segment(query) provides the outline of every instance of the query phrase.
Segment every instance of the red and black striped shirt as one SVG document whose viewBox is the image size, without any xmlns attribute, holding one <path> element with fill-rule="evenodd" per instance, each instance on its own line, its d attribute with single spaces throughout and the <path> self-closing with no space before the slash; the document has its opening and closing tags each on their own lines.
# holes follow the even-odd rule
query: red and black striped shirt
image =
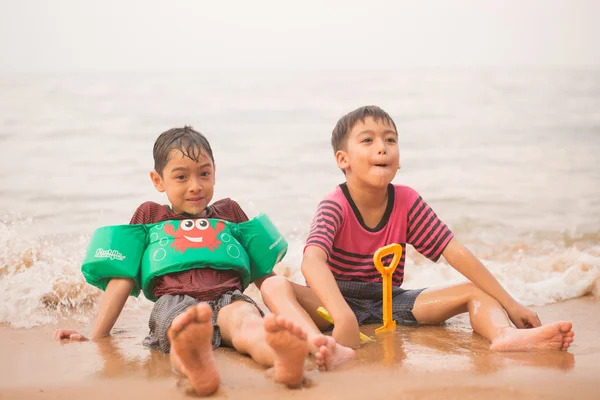
<svg viewBox="0 0 600 400">
<path fill-rule="evenodd" d="M 324 250 L 328 257 L 328 264 L 335 278 L 339 280 L 350 280 L 366 282 L 382 282 L 381 275 L 374 266 L 373 255 L 380 248 L 393 243 L 401 244 L 403 250 L 400 262 L 393 276 L 393 284 L 400 287 L 404 278 L 406 243 L 410 244 L 423 255 L 433 261 L 437 261 L 453 236 L 449 229 L 415 190 L 405 186 L 389 184 L 388 189 L 388 204 L 381 221 L 374 229 L 366 226 L 358 209 L 350 195 L 346 184 L 342 184 L 324 198 L 319 205 L 313 220 L 305 248 L 309 246 L 317 246 Z M 390 262 L 392 255 L 384 259 L 384 264 Z"/>
</svg>

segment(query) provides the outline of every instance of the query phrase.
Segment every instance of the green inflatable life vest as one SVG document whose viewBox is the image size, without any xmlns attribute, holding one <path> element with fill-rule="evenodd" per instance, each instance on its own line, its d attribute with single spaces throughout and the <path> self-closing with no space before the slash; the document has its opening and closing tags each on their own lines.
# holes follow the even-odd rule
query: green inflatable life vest
<svg viewBox="0 0 600 400">
<path fill-rule="evenodd" d="M 208 267 L 219 270 L 236 270 L 240 275 L 244 288 L 257 279 L 270 273 L 275 265 L 284 257 L 287 251 L 287 243 L 272 223 L 266 214 L 261 214 L 252 220 L 238 224 L 216 219 L 191 219 L 163 222 L 145 225 L 123 225 L 103 227 L 96 230 L 90 242 L 82 267 L 82 273 L 88 283 L 104 290 L 112 278 L 132 278 L 135 284 L 131 294 L 137 297 L 141 289 L 149 300 L 156 301 L 153 292 L 155 280 L 159 276 L 192 269 Z"/>
</svg>

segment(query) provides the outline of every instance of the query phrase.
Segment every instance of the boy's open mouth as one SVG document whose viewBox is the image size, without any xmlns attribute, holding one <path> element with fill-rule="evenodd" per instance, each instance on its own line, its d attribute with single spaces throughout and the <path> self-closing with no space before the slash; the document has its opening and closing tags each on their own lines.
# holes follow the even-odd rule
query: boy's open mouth
<svg viewBox="0 0 600 400">
<path fill-rule="evenodd" d="M 375 166 L 382 167 L 387 167 L 387 164 L 375 164 Z"/>
</svg>

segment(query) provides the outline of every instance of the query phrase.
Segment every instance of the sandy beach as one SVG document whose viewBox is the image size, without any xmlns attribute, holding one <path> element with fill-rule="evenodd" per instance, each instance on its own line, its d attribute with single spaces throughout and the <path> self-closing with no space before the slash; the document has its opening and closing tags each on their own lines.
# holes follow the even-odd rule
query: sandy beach
<svg viewBox="0 0 600 400">
<path fill-rule="evenodd" d="M 519 353 L 492 353 L 484 340 L 471 332 L 465 315 L 452 319 L 445 326 L 399 327 L 395 334 L 378 335 L 376 343 L 363 346 L 358 352 L 358 359 L 330 372 L 308 371 L 309 387 L 290 391 L 266 378 L 264 370 L 247 357 L 241 356 L 229 349 L 217 349 L 216 356 L 222 379 L 221 389 L 212 397 L 217 398 L 237 397 L 269 399 L 283 398 L 374 399 L 392 398 L 397 399 L 493 399 L 594 399 L 600 389 L 600 364 L 598 360 L 600 348 L 596 333 L 600 330 L 600 297 L 585 297 L 536 308 L 542 321 L 573 320 L 576 341 L 567 352 Z M 134 316 L 125 313 L 114 329 L 114 337 L 94 342 L 74 343 L 58 343 L 52 340 L 53 326 L 28 329 L 15 329 L 5 326 L 0 327 L 0 341 L 3 355 L 0 367 L 0 399 L 77 399 L 187 398 L 184 389 L 178 386 L 178 378 L 171 372 L 167 356 L 148 350 L 141 345 L 146 329 L 146 316 L 138 314 Z M 375 326 L 366 326 L 362 331 L 372 336 Z"/>
</svg>

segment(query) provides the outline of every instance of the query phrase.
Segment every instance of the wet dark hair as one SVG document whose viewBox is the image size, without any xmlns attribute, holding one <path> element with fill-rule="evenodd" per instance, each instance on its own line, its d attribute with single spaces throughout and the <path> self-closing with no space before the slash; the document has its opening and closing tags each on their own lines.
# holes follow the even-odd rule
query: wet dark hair
<svg viewBox="0 0 600 400">
<path fill-rule="evenodd" d="M 363 123 L 368 116 L 378 122 L 385 122 L 392 126 L 397 131 L 396 125 L 388 113 L 379 107 L 372 105 L 361 107 L 348 113 L 339 119 L 332 132 L 331 143 L 334 153 L 334 154 L 344 146 L 348 135 L 351 130 L 359 121 Z"/>
<path fill-rule="evenodd" d="M 168 162 L 171 150 L 176 149 L 180 151 L 186 157 L 198 162 L 202 152 L 207 153 L 214 165 L 214 158 L 210 144 L 204 135 L 196 131 L 190 126 L 185 126 L 182 128 L 176 128 L 170 129 L 159 135 L 154 144 L 153 152 L 154 162 L 154 170 L 162 176 L 163 170 Z"/>
</svg>

